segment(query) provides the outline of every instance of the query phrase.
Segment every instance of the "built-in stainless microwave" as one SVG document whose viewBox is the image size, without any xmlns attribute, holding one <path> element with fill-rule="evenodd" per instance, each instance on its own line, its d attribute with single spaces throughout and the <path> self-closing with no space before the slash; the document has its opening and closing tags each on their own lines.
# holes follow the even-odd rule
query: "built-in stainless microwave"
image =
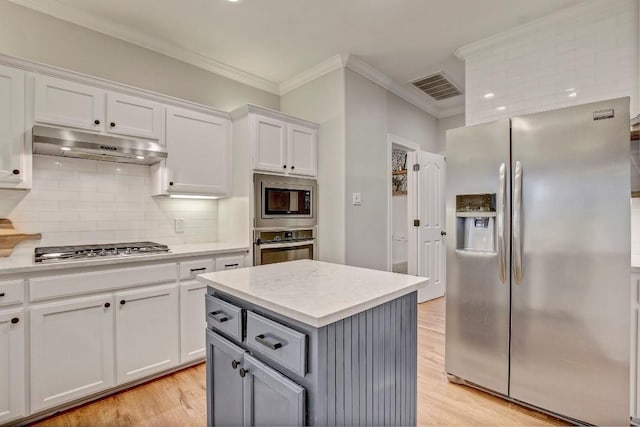
<svg viewBox="0 0 640 427">
<path fill-rule="evenodd" d="M 255 193 L 255 228 L 312 227 L 317 224 L 317 180 L 260 174 L 254 174 Z"/>
</svg>

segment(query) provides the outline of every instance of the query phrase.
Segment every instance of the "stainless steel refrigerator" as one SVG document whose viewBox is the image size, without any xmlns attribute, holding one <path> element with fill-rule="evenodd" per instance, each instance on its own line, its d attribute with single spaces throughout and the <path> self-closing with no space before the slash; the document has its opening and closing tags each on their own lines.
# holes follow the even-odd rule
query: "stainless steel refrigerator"
<svg viewBox="0 0 640 427">
<path fill-rule="evenodd" d="M 458 380 L 567 419 L 598 425 L 630 425 L 630 234 L 629 97 L 516 117 L 448 131 L 447 137 L 447 223 L 446 370 L 451 381 Z"/>
</svg>

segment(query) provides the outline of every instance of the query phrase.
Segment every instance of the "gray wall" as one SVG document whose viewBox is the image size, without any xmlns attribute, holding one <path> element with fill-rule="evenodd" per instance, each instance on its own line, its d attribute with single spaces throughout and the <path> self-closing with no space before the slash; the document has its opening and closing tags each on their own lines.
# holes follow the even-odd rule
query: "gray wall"
<svg viewBox="0 0 640 427">
<path fill-rule="evenodd" d="M 345 173 L 345 116 L 344 69 L 340 68 L 312 81 L 286 94 L 281 97 L 281 110 L 286 113 L 319 123 L 318 178 L 319 206 L 319 260 L 340 263 L 345 263 L 345 219 L 344 215 Z"/>
<path fill-rule="evenodd" d="M 279 108 L 279 96 L 234 81 L 152 51 L 53 17 L 22 7 L 4 0 L 0 0 L 0 53 L 44 63 L 203 104 L 225 111 L 230 111 L 244 104 L 251 103 L 277 109 Z"/>
<path fill-rule="evenodd" d="M 443 118 L 437 119 L 437 133 L 438 153 L 442 154 L 446 154 L 446 132 L 447 130 L 465 126 L 465 117 L 464 113 L 456 115 Z"/>
<path fill-rule="evenodd" d="M 346 136 L 345 203 L 346 255 L 345 260 L 347 264 L 383 270 L 387 269 L 387 202 L 388 198 L 387 175 L 387 135 L 390 133 L 416 143 L 423 151 L 438 152 L 436 132 L 436 119 L 423 111 L 356 73 L 347 69 L 345 73 L 346 109 Z M 362 203 L 359 207 L 352 204 L 352 195 L 355 191 L 362 194 Z"/>
</svg>

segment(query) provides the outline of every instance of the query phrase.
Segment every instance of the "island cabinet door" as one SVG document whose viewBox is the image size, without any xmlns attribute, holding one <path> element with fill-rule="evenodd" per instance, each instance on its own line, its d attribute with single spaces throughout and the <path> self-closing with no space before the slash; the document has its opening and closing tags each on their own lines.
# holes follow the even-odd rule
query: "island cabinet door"
<svg viewBox="0 0 640 427">
<path fill-rule="evenodd" d="M 207 426 L 243 426 L 243 379 L 240 375 L 240 371 L 245 351 L 211 330 L 207 330 L 206 334 L 207 346 L 206 350 L 207 358 Z"/>
<path fill-rule="evenodd" d="M 297 384 L 278 372 L 249 355 L 245 355 L 243 364 L 244 384 L 244 426 L 304 426 L 305 414 L 305 403 L 304 388 Z"/>
</svg>

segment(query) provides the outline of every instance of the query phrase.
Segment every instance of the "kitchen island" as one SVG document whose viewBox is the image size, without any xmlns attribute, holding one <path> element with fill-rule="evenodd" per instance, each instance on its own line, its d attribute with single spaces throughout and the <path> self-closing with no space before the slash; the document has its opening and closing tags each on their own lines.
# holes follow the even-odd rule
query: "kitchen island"
<svg viewBox="0 0 640 427">
<path fill-rule="evenodd" d="M 208 425 L 416 425 L 417 349 L 417 289 L 428 283 L 426 278 L 307 260 L 302 260 L 199 275 L 198 280 L 208 284 L 206 300 L 207 325 L 207 379 Z"/>
</svg>

